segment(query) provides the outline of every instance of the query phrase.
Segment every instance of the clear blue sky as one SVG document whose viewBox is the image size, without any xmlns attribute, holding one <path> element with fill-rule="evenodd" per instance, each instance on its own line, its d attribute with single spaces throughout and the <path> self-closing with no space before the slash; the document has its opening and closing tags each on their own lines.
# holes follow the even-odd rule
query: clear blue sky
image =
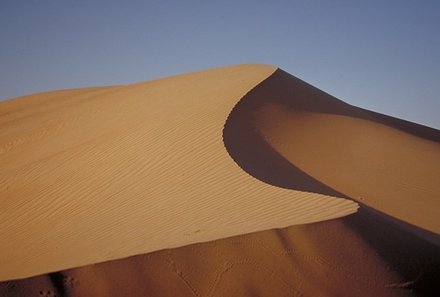
<svg viewBox="0 0 440 297">
<path fill-rule="evenodd" d="M 0 0 L 0 99 L 47 90 L 102 85 L 124 84 L 207 68 L 241 63 L 256 62 L 272 64 L 351 104 L 396 116 L 440 129 L 440 1 L 386 1 L 312 1 L 239 1 L 215 1 L 119 0 Z"/>
</svg>

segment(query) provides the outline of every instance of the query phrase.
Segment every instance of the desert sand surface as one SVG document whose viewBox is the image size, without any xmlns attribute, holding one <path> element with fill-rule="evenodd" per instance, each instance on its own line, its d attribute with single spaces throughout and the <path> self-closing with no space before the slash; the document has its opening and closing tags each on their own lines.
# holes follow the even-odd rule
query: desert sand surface
<svg viewBox="0 0 440 297">
<path fill-rule="evenodd" d="M 57 91 L 18 98 L 0 104 L 0 183 L 0 280 L 0 296 L 436 296 L 440 294 L 440 200 L 440 168 L 440 131 L 351 106 L 272 66 L 260 65 L 239 65 L 126 86 Z"/>
<path fill-rule="evenodd" d="M 0 280 L 21 278 L 204 241 L 208 241 L 252 232 L 335 218 L 355 212 L 358 204 L 346 199 L 330 197 L 319 193 L 294 191 L 269 185 L 247 174 L 232 160 L 224 146 L 222 134 L 226 119 L 236 103 L 253 87 L 275 71 L 274 67 L 249 65 L 202 72 L 128 86 L 56 92 L 48 94 L 49 100 L 42 94 L 2 103 L 1 156 L 1 233 Z"/>
</svg>

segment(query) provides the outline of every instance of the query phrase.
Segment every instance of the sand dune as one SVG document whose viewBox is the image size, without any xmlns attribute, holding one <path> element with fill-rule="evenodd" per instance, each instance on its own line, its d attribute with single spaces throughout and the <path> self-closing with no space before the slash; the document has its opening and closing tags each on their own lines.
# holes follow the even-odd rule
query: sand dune
<svg viewBox="0 0 440 297">
<path fill-rule="evenodd" d="M 222 140 L 222 130 L 229 113 L 242 96 L 257 84 L 275 71 L 274 67 L 248 65 L 197 73 L 122 87 L 54 92 L 47 95 L 51 98 L 43 102 L 44 94 L 8 101 L 2 109 L 0 160 L 1 164 L 0 205 L 2 211 L 0 224 L 1 262 L 0 279 L 20 278 L 184 245 L 269 229 L 336 218 L 356 211 L 357 203 L 320 194 L 287 190 L 264 183 L 243 172 L 228 155 Z"/>
<path fill-rule="evenodd" d="M 261 65 L 240 65 L 127 86 L 64 91 L 33 95 L 0 104 L 1 176 L 0 201 L 0 280 L 40 275 L 20 280 L 0 282 L 0 296 L 435 296 L 440 294 L 439 201 L 440 187 L 435 184 L 439 177 L 440 131 L 351 106 L 274 67 Z M 336 218 L 355 212 L 357 206 L 352 200 L 360 201 L 361 211 L 343 218 Z"/>
</svg>

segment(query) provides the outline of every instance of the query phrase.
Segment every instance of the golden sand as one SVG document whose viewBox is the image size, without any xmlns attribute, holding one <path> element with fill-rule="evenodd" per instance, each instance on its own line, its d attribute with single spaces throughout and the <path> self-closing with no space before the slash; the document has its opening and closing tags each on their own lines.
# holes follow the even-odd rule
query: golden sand
<svg viewBox="0 0 440 297">
<path fill-rule="evenodd" d="M 17 98 L 0 104 L 0 279 L 0 296 L 369 296 L 435 296 L 440 294 L 440 223 L 439 198 L 440 131 L 351 106 L 274 67 L 263 65 L 239 65 L 124 86 L 58 91 Z M 357 205 L 353 199 L 362 205 L 356 214 Z"/>
</svg>

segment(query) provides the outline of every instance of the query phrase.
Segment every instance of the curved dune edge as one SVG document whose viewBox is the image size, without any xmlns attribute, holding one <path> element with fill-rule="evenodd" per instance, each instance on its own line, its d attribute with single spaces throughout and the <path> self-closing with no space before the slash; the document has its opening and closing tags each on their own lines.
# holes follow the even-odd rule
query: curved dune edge
<svg viewBox="0 0 440 297">
<path fill-rule="evenodd" d="M 251 89 L 275 72 L 276 68 L 262 65 L 241 65 L 179 76 L 126 86 L 55 92 L 35 95 L 0 103 L 0 136 L 0 280 L 15 279 L 170 248 L 263 230 L 338 218 L 356 212 L 358 205 L 354 202 L 324 195 L 279 188 L 262 182 L 245 173 L 229 156 L 223 145 L 222 132 L 225 120 L 235 104 Z M 49 95 L 51 100 L 40 104 Z"/>
<path fill-rule="evenodd" d="M 402 221 L 421 228 L 435 234 L 421 235 L 426 238 L 440 234 L 439 184 L 440 168 L 440 131 L 351 106 L 317 89 L 281 70 L 277 70 L 274 74 L 247 94 L 232 111 L 229 119 L 231 123 L 225 139 L 225 144 L 233 159 L 243 168 L 257 178 L 272 184 L 287 188 L 351 198 Z M 252 154 L 244 154 L 253 147 L 260 147 Z M 431 241 L 438 243 L 438 238 Z"/>
</svg>

